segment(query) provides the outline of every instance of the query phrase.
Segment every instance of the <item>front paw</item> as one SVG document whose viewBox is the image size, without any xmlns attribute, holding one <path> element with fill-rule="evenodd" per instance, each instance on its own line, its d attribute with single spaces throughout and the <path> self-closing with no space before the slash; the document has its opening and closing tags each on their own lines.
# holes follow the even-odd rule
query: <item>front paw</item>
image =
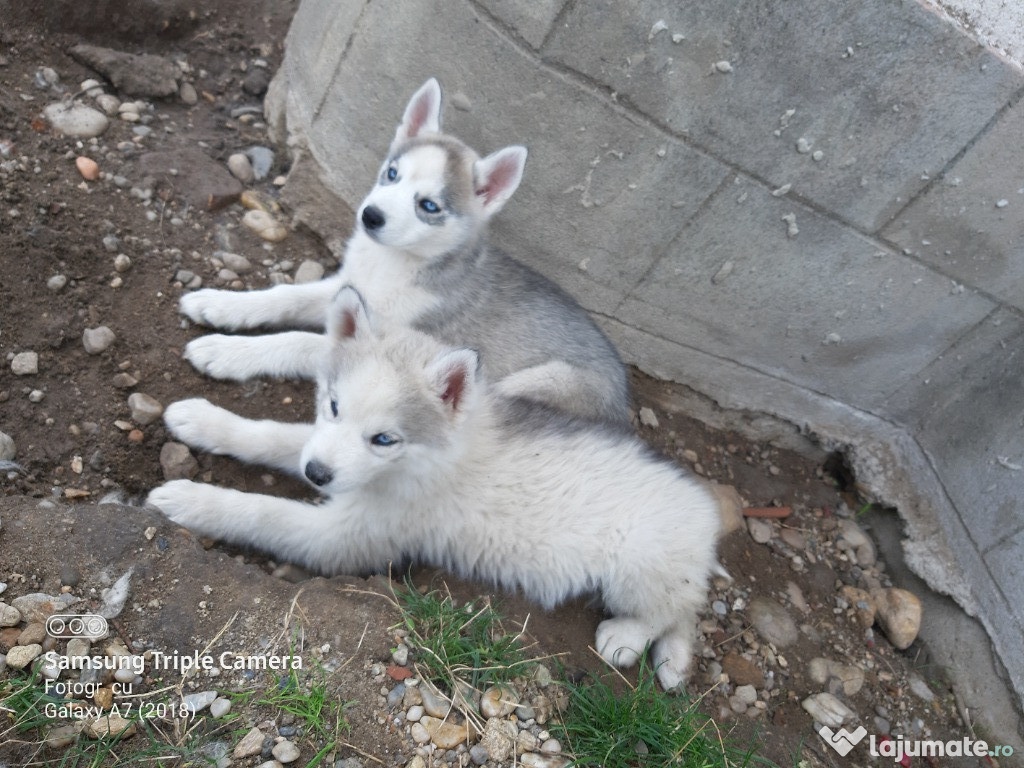
<svg viewBox="0 0 1024 768">
<path fill-rule="evenodd" d="M 223 453 L 219 437 L 229 433 L 231 413 L 202 398 L 192 398 L 171 403 L 164 411 L 164 422 L 177 439 L 193 447 L 212 453 Z"/>
<path fill-rule="evenodd" d="M 210 518 L 217 513 L 207 502 L 207 494 L 209 487 L 189 480 L 180 480 L 170 481 L 152 490 L 147 496 L 146 504 L 157 508 L 168 518 L 174 522 L 198 533 L 207 533 L 214 521 Z"/>
<path fill-rule="evenodd" d="M 185 347 L 184 356 L 197 370 L 213 378 L 222 380 L 243 381 L 253 377 L 252 364 L 257 361 L 245 350 L 246 338 L 211 334 L 191 340 Z"/>
<path fill-rule="evenodd" d="M 647 630 L 639 621 L 626 617 L 617 617 L 600 622 L 596 634 L 594 647 L 605 661 L 612 665 L 620 667 L 630 667 L 637 663 L 646 646 L 651 639 Z"/>
<path fill-rule="evenodd" d="M 234 297 L 233 292 L 214 289 L 202 289 L 197 291 L 183 295 L 179 305 L 179 312 L 195 322 L 203 325 L 230 330 L 237 330 L 238 325 L 233 318 L 233 314 L 229 305 Z"/>
</svg>

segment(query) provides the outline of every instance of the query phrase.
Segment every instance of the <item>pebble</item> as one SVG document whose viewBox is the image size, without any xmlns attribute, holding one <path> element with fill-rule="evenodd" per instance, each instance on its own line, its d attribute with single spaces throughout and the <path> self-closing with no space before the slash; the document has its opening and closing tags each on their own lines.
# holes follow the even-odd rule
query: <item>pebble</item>
<svg viewBox="0 0 1024 768">
<path fill-rule="evenodd" d="M 735 696 L 746 705 L 752 705 L 757 701 L 758 697 L 756 688 L 752 685 L 738 685 L 735 691 Z"/>
<path fill-rule="evenodd" d="M 752 686 L 757 689 L 763 688 L 765 684 L 764 675 L 755 663 L 734 652 L 726 655 L 722 661 L 722 671 L 729 676 L 730 681 L 736 686 L 740 687 L 747 686 Z"/>
<path fill-rule="evenodd" d="M 844 694 L 848 696 L 855 695 L 862 688 L 865 681 L 865 672 L 857 666 L 844 664 L 824 658 L 819 657 L 811 660 L 808 667 L 808 675 L 816 683 L 822 685 L 827 683 L 830 678 L 835 678 L 841 683 Z"/>
<path fill-rule="evenodd" d="M 101 94 L 95 97 L 96 103 L 107 116 L 112 116 L 117 115 L 121 102 L 116 96 L 108 94 Z"/>
<path fill-rule="evenodd" d="M 712 604 L 712 609 L 715 614 L 721 616 L 725 616 L 728 612 L 728 607 L 725 602 L 719 600 L 715 600 Z"/>
<path fill-rule="evenodd" d="M 810 153 L 813 145 L 813 142 L 804 137 L 800 137 L 796 143 L 796 151 L 801 154 L 806 154 Z"/>
<path fill-rule="evenodd" d="M 656 428 L 660 425 L 655 412 L 649 407 L 644 406 L 639 409 L 638 416 L 640 423 L 644 426 L 652 428 Z"/>
<path fill-rule="evenodd" d="M 54 129 L 69 137 L 86 139 L 98 136 L 104 132 L 109 126 L 109 120 L 102 112 L 82 104 L 74 103 L 69 105 L 59 102 L 44 107 L 43 115 Z"/>
<path fill-rule="evenodd" d="M 34 403 L 38 403 L 42 401 L 45 397 L 45 393 L 41 390 L 35 389 L 30 392 L 28 398 L 30 402 Z"/>
<path fill-rule="evenodd" d="M 82 729 L 81 723 L 73 723 L 73 724 L 58 726 L 47 731 L 44 743 L 52 749 L 62 749 L 67 747 L 76 741 Z"/>
<path fill-rule="evenodd" d="M 268 148 L 260 146 L 254 146 L 246 150 L 246 155 L 251 163 L 251 168 L 254 176 L 257 181 L 264 179 L 268 176 L 273 165 L 275 156 L 273 151 Z"/>
<path fill-rule="evenodd" d="M 264 735 L 259 728 L 253 727 L 239 742 L 235 747 L 232 753 L 235 758 L 243 758 L 261 753 Z"/>
<path fill-rule="evenodd" d="M 718 502 L 718 510 L 722 526 L 720 535 L 725 535 L 739 529 L 743 524 L 742 508 L 745 504 L 734 486 L 712 483 L 710 489 Z"/>
<path fill-rule="evenodd" d="M 422 705 L 413 705 L 406 713 L 406 720 L 410 722 L 417 722 L 424 716 L 424 709 Z"/>
<path fill-rule="evenodd" d="M 733 72 L 733 68 L 730 62 L 726 60 L 715 62 L 714 66 L 714 70 L 722 74 L 729 73 Z"/>
<path fill-rule="evenodd" d="M 138 384 L 138 379 L 131 375 L 125 372 L 120 372 L 122 373 L 115 374 L 111 381 L 116 388 L 125 389 L 130 389 Z"/>
<path fill-rule="evenodd" d="M 255 176 L 251 162 L 246 154 L 242 153 L 234 153 L 228 157 L 227 166 L 232 175 L 244 184 L 250 184 L 255 178 Z"/>
<path fill-rule="evenodd" d="M 36 621 L 45 623 L 46 619 L 55 613 L 65 612 L 67 608 L 81 600 L 70 594 L 51 595 L 43 593 L 30 593 L 12 600 L 11 605 L 20 611 L 23 621 L 30 622 Z"/>
<path fill-rule="evenodd" d="M 765 544 L 771 540 L 773 536 L 773 527 L 770 521 L 752 517 L 747 519 L 747 527 L 752 539 L 757 543 L 761 544 Z"/>
<path fill-rule="evenodd" d="M 162 446 L 159 459 L 165 480 L 184 479 L 191 479 L 199 470 L 198 463 L 185 444 L 174 442 L 167 442 Z"/>
<path fill-rule="evenodd" d="M 291 741 L 285 740 L 274 746 L 272 750 L 272 754 L 277 760 L 283 764 L 291 763 L 298 759 L 300 752 L 299 748 Z"/>
<path fill-rule="evenodd" d="M 400 666 L 405 666 L 408 664 L 409 654 L 409 647 L 403 643 L 399 643 L 391 655 L 394 663 Z M 400 686 L 402 687 L 404 694 L 404 686 Z"/>
<path fill-rule="evenodd" d="M 119 682 L 124 683 L 132 683 L 136 675 L 134 669 L 130 666 L 128 667 L 118 668 L 114 673 L 114 679 Z"/>
<path fill-rule="evenodd" d="M 469 749 L 470 758 L 474 765 L 480 766 L 485 764 L 489 760 L 490 755 L 486 748 L 481 744 L 477 744 Z"/>
<path fill-rule="evenodd" d="M 17 645 L 12 647 L 7 651 L 6 658 L 7 666 L 17 669 L 23 669 L 42 653 L 42 646 L 38 643 L 29 645 Z"/>
<path fill-rule="evenodd" d="M 294 275 L 294 284 L 317 282 L 324 276 L 324 268 L 319 262 L 312 260 L 304 260 L 299 266 Z"/>
<path fill-rule="evenodd" d="M 540 752 L 548 754 L 558 754 L 562 752 L 562 747 L 559 741 L 553 738 L 549 738 L 542 743 L 540 747 Z M 756 691 L 755 693 L 755 700 L 756 698 Z"/>
<path fill-rule="evenodd" d="M 520 759 L 520 765 L 526 768 L 564 768 L 571 762 L 560 755 L 546 755 L 534 753 L 524 753 Z"/>
<path fill-rule="evenodd" d="M 120 240 L 116 235 L 110 234 L 102 237 L 102 243 L 104 247 L 108 252 L 115 253 L 120 249 Z"/>
<path fill-rule="evenodd" d="M 260 210 L 248 210 L 243 217 L 242 221 L 245 226 L 254 232 L 261 238 L 270 242 L 279 242 L 287 236 L 287 229 L 283 226 L 270 214 Z"/>
<path fill-rule="evenodd" d="M 21 614 L 18 609 L 4 602 L 0 602 L 0 627 L 13 627 L 20 623 L 21 619 Z"/>
<path fill-rule="evenodd" d="M 825 691 L 808 697 L 801 702 L 801 706 L 819 723 L 836 729 L 856 716 L 854 712 L 833 695 Z"/>
<path fill-rule="evenodd" d="M 410 728 L 410 735 L 417 744 L 426 744 L 430 739 L 430 734 L 422 723 L 416 721 Z"/>
<path fill-rule="evenodd" d="M 911 675 L 909 679 L 909 688 L 914 694 L 923 700 L 930 703 L 935 699 L 935 694 L 923 679 L 916 675 Z"/>
<path fill-rule="evenodd" d="M 480 704 L 480 714 L 487 718 L 505 718 L 514 711 L 519 702 L 519 697 L 511 688 L 500 686 L 492 686 L 482 693 Z"/>
<path fill-rule="evenodd" d="M 399 683 L 388 693 L 386 698 L 387 706 L 390 710 L 394 708 L 403 701 L 406 688 L 405 683 Z"/>
<path fill-rule="evenodd" d="M 891 643 L 898 649 L 902 650 L 910 646 L 916 638 L 921 625 L 922 609 L 920 601 L 913 593 L 898 587 L 875 591 L 872 595 L 876 608 L 876 618 Z"/>
<path fill-rule="evenodd" d="M 486 752 L 490 760 L 496 763 L 503 763 L 511 758 L 516 750 L 518 730 L 514 722 L 497 718 L 491 718 L 486 723 L 479 744 Z"/>
<path fill-rule="evenodd" d="M 27 351 L 16 354 L 11 361 L 11 370 L 16 376 L 33 375 L 38 374 L 38 354 L 33 351 Z"/>
<path fill-rule="evenodd" d="M 113 264 L 115 271 L 119 273 L 123 273 L 129 270 L 132 265 L 131 259 L 125 254 L 118 254 L 115 258 Z"/>
<path fill-rule="evenodd" d="M 78 156 L 75 161 L 75 165 L 78 171 L 84 179 L 91 181 L 95 180 L 99 177 L 100 171 L 98 163 L 93 159 L 83 156 Z"/>
<path fill-rule="evenodd" d="M 234 253 L 223 251 L 217 251 L 212 255 L 221 261 L 227 269 L 229 269 L 238 275 L 251 272 L 253 268 L 251 262 L 244 256 Z"/>
<path fill-rule="evenodd" d="M 443 749 L 454 749 L 460 744 L 464 743 L 471 738 L 472 733 L 470 723 L 465 723 L 460 725 L 450 721 L 428 716 L 424 716 L 416 725 L 424 727 L 429 734 L 430 740 L 436 747 Z"/>
<path fill-rule="evenodd" d="M 182 699 L 182 706 L 188 711 L 194 713 L 201 711 L 209 706 L 217 697 L 217 692 L 212 690 L 184 695 Z"/>
<path fill-rule="evenodd" d="M 191 106 L 194 105 L 198 102 L 198 94 L 195 87 L 190 83 L 186 82 L 181 85 L 179 92 L 179 96 L 184 104 Z"/>
<path fill-rule="evenodd" d="M 91 721 L 84 721 L 83 733 L 93 738 L 104 738 L 119 734 L 122 739 L 132 736 L 136 731 L 136 726 L 133 721 L 114 714 L 109 713 Z"/>
<path fill-rule="evenodd" d="M 787 224 L 787 236 L 790 238 L 795 238 L 799 233 L 799 229 L 796 222 L 796 217 L 794 213 L 782 215 L 781 220 Z"/>
<path fill-rule="evenodd" d="M 114 343 L 116 336 L 112 330 L 104 325 L 93 329 L 86 329 L 83 334 L 82 340 L 86 352 L 91 355 L 102 353 Z"/>
<path fill-rule="evenodd" d="M 747 610 L 748 616 L 753 625 L 764 640 L 773 643 L 778 647 L 785 647 L 795 642 L 798 636 L 798 630 L 796 624 L 785 608 L 775 601 L 767 598 L 757 597 L 751 600 Z"/>
<path fill-rule="evenodd" d="M 441 696 L 432 690 L 430 686 L 422 685 L 419 688 L 422 699 L 423 708 L 427 715 L 436 718 L 445 718 L 451 710 L 451 702 Z"/>
<path fill-rule="evenodd" d="M 46 285 L 48 289 L 54 292 L 60 292 L 67 284 L 67 277 L 62 274 L 52 276 L 48 279 Z"/>
<path fill-rule="evenodd" d="M 875 623 L 876 607 L 873 599 L 867 591 L 850 585 L 844 585 L 840 591 L 841 595 L 855 611 L 856 620 L 861 627 L 867 629 Z"/>
<path fill-rule="evenodd" d="M 31 622 L 22 630 L 17 639 L 17 645 L 27 646 L 35 644 L 41 644 L 46 636 L 46 629 L 44 624 L 40 622 Z"/>
</svg>

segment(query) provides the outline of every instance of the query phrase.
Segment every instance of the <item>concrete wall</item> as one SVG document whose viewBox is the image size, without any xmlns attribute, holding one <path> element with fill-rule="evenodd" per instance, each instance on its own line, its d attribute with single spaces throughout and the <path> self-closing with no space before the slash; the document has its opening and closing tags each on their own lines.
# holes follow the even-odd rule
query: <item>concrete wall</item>
<svg viewBox="0 0 1024 768">
<path fill-rule="evenodd" d="M 1024 173 L 1024 79 L 1017 69 L 914 1 L 742 0 L 721 3 L 471 0 L 416 5 L 392 0 L 304 0 L 290 32 L 286 61 L 272 88 L 267 111 L 342 203 L 354 208 L 369 187 L 408 97 L 428 76 L 438 76 L 446 90 L 445 127 L 484 152 L 511 143 L 527 143 L 531 153 L 523 186 L 496 222 L 495 239 L 564 286 L 601 320 L 627 360 L 656 375 L 684 382 L 724 408 L 771 414 L 846 452 L 862 484 L 878 498 L 899 508 L 908 525 L 904 550 L 913 569 L 982 620 L 1019 696 L 1024 692 Z"/>
</svg>

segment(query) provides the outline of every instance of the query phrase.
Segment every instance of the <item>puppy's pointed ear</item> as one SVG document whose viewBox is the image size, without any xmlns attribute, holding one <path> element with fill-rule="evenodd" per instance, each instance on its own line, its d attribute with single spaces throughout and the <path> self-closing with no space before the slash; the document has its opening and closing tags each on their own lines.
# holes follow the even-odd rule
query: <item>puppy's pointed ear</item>
<svg viewBox="0 0 1024 768">
<path fill-rule="evenodd" d="M 488 218 L 498 212 L 519 186 L 524 170 L 528 150 L 524 146 L 514 145 L 495 152 L 477 161 L 474 165 L 474 176 L 475 192 L 482 205 L 485 214 Z"/>
<path fill-rule="evenodd" d="M 467 399 L 475 390 L 479 365 L 479 354 L 473 349 L 459 349 L 445 352 L 436 357 L 427 367 L 427 373 L 434 390 L 441 401 L 445 405 L 454 413 L 460 412 Z"/>
<path fill-rule="evenodd" d="M 415 93 L 408 103 L 401 122 L 396 131 L 394 144 L 417 136 L 424 132 L 440 133 L 441 128 L 442 93 L 440 85 L 436 78 L 431 78 Z"/>
<path fill-rule="evenodd" d="M 333 300 L 328 311 L 327 333 L 332 343 L 343 342 L 363 335 L 370 332 L 369 318 L 365 305 L 359 292 L 351 286 L 346 286 L 340 290 Z"/>
</svg>

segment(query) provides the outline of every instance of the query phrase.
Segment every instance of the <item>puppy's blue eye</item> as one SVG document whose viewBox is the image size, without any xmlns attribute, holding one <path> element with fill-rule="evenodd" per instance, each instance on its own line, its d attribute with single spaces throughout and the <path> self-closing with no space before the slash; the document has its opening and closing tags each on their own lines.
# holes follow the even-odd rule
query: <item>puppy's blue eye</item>
<svg viewBox="0 0 1024 768">
<path fill-rule="evenodd" d="M 392 166 L 387 169 L 386 174 L 386 178 L 391 181 L 394 181 L 397 177 L 397 167 Z"/>
<path fill-rule="evenodd" d="M 434 214 L 440 212 L 440 207 L 433 201 L 429 199 L 421 200 L 419 204 L 422 209 L 428 213 Z"/>
<path fill-rule="evenodd" d="M 337 401 L 332 399 L 329 404 L 331 412 L 334 417 L 337 417 L 339 412 L 338 405 Z"/>
<path fill-rule="evenodd" d="M 374 445 L 384 447 L 389 447 L 397 444 L 399 440 L 391 435 L 384 433 L 378 433 L 371 437 L 370 442 Z"/>
</svg>

